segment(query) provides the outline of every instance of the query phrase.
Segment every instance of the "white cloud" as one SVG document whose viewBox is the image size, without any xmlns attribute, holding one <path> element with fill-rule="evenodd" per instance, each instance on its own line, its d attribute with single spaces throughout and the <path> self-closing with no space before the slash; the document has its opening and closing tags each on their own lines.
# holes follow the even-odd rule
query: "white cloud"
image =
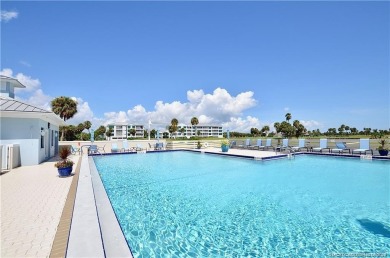
<svg viewBox="0 0 390 258">
<path fill-rule="evenodd" d="M 13 73 L 12 69 L 6 68 L 4 68 L 0 73 L 2 75 L 10 77 L 15 78 L 27 88 L 15 88 L 15 92 L 33 92 L 41 88 L 41 82 L 38 80 L 40 79 L 34 79 L 30 77 L 32 76 L 24 75 L 23 73 L 19 73 L 15 75 L 13 75 Z"/>
<path fill-rule="evenodd" d="M 31 64 L 26 61 L 21 60 L 19 63 L 27 67 L 31 67 Z"/>
<path fill-rule="evenodd" d="M 253 97 L 254 93 L 250 91 L 241 93 L 236 96 L 232 96 L 225 89 L 217 88 L 210 94 L 206 94 L 201 90 L 187 91 L 187 96 L 188 102 L 174 101 L 170 103 L 165 103 L 162 101 L 157 101 L 153 111 L 148 111 L 141 105 L 136 106 L 126 112 L 113 112 L 105 113 L 103 119 L 106 124 L 114 122 L 138 123 L 147 125 L 150 118 L 152 122 L 152 127 L 158 129 L 164 128 L 170 124 L 171 119 L 176 118 L 180 124 L 189 124 L 192 117 L 197 117 L 200 124 L 212 124 L 219 125 L 225 123 L 232 130 L 237 130 L 240 128 L 246 128 L 255 127 L 258 123 L 257 118 L 248 117 L 244 119 L 240 118 L 242 112 L 256 105 L 256 101 Z"/>
<path fill-rule="evenodd" d="M 310 130 L 322 128 L 323 126 L 320 122 L 313 120 L 306 121 L 304 120 L 300 120 L 300 123 L 305 126 L 306 129 Z"/>
<path fill-rule="evenodd" d="M 14 11 L 9 11 L 1 10 L 1 13 L 0 20 L 6 22 L 10 21 L 10 20 L 18 17 L 18 12 Z"/>
<path fill-rule="evenodd" d="M 258 118 L 250 116 L 245 117 L 247 118 L 235 117 L 231 117 L 229 121 L 224 123 L 222 123 L 223 128 L 225 129 L 229 129 L 230 131 L 245 132 L 249 133 L 250 132 L 250 128 L 257 128 L 261 129 L 261 126 L 260 121 Z"/>
</svg>

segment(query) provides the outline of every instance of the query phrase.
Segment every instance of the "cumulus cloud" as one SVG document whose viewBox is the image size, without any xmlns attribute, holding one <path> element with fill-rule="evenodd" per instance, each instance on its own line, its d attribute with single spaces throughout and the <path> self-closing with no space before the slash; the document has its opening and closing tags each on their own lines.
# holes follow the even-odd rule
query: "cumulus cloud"
<svg viewBox="0 0 390 258">
<path fill-rule="evenodd" d="M 9 11 L 1 10 L 0 20 L 6 22 L 7 22 L 18 17 L 18 12 L 14 11 Z"/>
<path fill-rule="evenodd" d="M 248 117 L 244 119 L 240 117 L 244 111 L 256 105 L 256 101 L 253 97 L 254 93 L 250 91 L 241 93 L 236 96 L 232 96 L 226 89 L 218 88 L 210 94 L 206 94 L 201 90 L 187 91 L 187 102 L 174 101 L 170 103 L 166 103 L 162 101 L 157 101 L 152 111 L 147 111 L 142 105 L 138 105 L 128 110 L 125 114 L 123 111 L 119 112 L 111 112 L 103 114 L 106 124 L 114 122 L 137 123 L 147 125 L 149 120 L 151 120 L 154 128 L 162 129 L 169 124 L 172 118 L 177 118 L 180 124 L 189 124 L 192 117 L 197 117 L 200 124 L 207 124 L 216 125 L 225 124 L 224 127 L 228 127 L 232 130 L 238 130 L 242 128 L 247 131 L 259 124 L 257 118 Z"/>
<path fill-rule="evenodd" d="M 323 126 L 320 122 L 313 120 L 304 121 L 306 120 L 300 120 L 300 123 L 305 126 L 306 129 L 310 130 L 317 129 L 323 127 Z"/>
<path fill-rule="evenodd" d="M 18 73 L 15 75 L 14 75 L 12 70 L 13 69 L 5 68 L 4 69 L 0 71 L 0 74 L 6 76 L 15 78 L 27 88 L 15 88 L 15 92 L 23 93 L 24 92 L 34 92 L 41 88 L 41 81 L 40 83 L 39 79 L 34 79 L 30 77 L 32 76 L 25 75 L 22 73 Z"/>
</svg>

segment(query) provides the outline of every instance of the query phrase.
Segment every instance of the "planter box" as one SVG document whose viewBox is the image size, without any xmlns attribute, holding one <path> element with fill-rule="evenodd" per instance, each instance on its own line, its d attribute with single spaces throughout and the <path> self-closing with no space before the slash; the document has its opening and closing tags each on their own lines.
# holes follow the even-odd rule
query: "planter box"
<svg viewBox="0 0 390 258">
<path fill-rule="evenodd" d="M 71 172 L 72 172 L 73 166 L 69 167 L 61 168 L 58 168 L 58 172 L 60 177 L 65 177 L 70 176 Z"/>
</svg>

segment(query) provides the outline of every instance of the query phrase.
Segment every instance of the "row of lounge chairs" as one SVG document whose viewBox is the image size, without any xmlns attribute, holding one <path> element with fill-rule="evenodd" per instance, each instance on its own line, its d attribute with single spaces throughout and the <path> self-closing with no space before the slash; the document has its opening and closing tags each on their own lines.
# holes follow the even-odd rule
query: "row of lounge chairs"
<svg viewBox="0 0 390 258">
<path fill-rule="evenodd" d="M 256 144 L 252 146 L 250 139 L 246 139 L 246 141 L 241 144 L 237 145 L 236 141 L 232 141 L 229 148 L 236 148 L 256 150 L 267 150 L 271 149 L 275 151 L 282 151 L 288 149 L 295 151 L 303 151 L 303 150 L 322 153 L 324 151 L 328 150 L 329 153 L 338 153 L 340 154 L 348 152 L 350 154 L 363 154 L 371 153 L 373 156 L 373 150 L 369 146 L 369 139 L 360 139 L 360 146 L 358 149 L 354 149 L 348 148 L 345 142 L 335 142 L 336 148 L 328 148 L 328 139 L 320 139 L 320 146 L 316 147 L 310 146 L 306 143 L 305 139 L 298 139 L 298 146 L 289 146 L 289 139 L 283 139 L 281 146 L 272 146 L 272 139 L 266 139 L 263 146 L 263 139 L 257 139 Z"/>
</svg>

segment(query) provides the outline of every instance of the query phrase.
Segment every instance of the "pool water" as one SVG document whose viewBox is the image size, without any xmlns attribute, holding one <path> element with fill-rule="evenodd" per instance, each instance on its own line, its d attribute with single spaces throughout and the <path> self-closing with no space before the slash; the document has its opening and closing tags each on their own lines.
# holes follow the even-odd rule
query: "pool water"
<svg viewBox="0 0 390 258">
<path fill-rule="evenodd" d="M 189 152 L 176 151 L 163 153 L 128 155 L 113 155 L 93 158 L 126 239 L 135 257 L 240 257 L 244 256 L 251 257 L 301 257 L 324 256 L 343 253 L 380 253 L 389 255 L 390 245 L 390 223 L 389 219 L 390 201 L 390 161 L 362 161 L 358 159 L 302 155 L 295 158 L 269 161 L 258 161 Z"/>
</svg>

